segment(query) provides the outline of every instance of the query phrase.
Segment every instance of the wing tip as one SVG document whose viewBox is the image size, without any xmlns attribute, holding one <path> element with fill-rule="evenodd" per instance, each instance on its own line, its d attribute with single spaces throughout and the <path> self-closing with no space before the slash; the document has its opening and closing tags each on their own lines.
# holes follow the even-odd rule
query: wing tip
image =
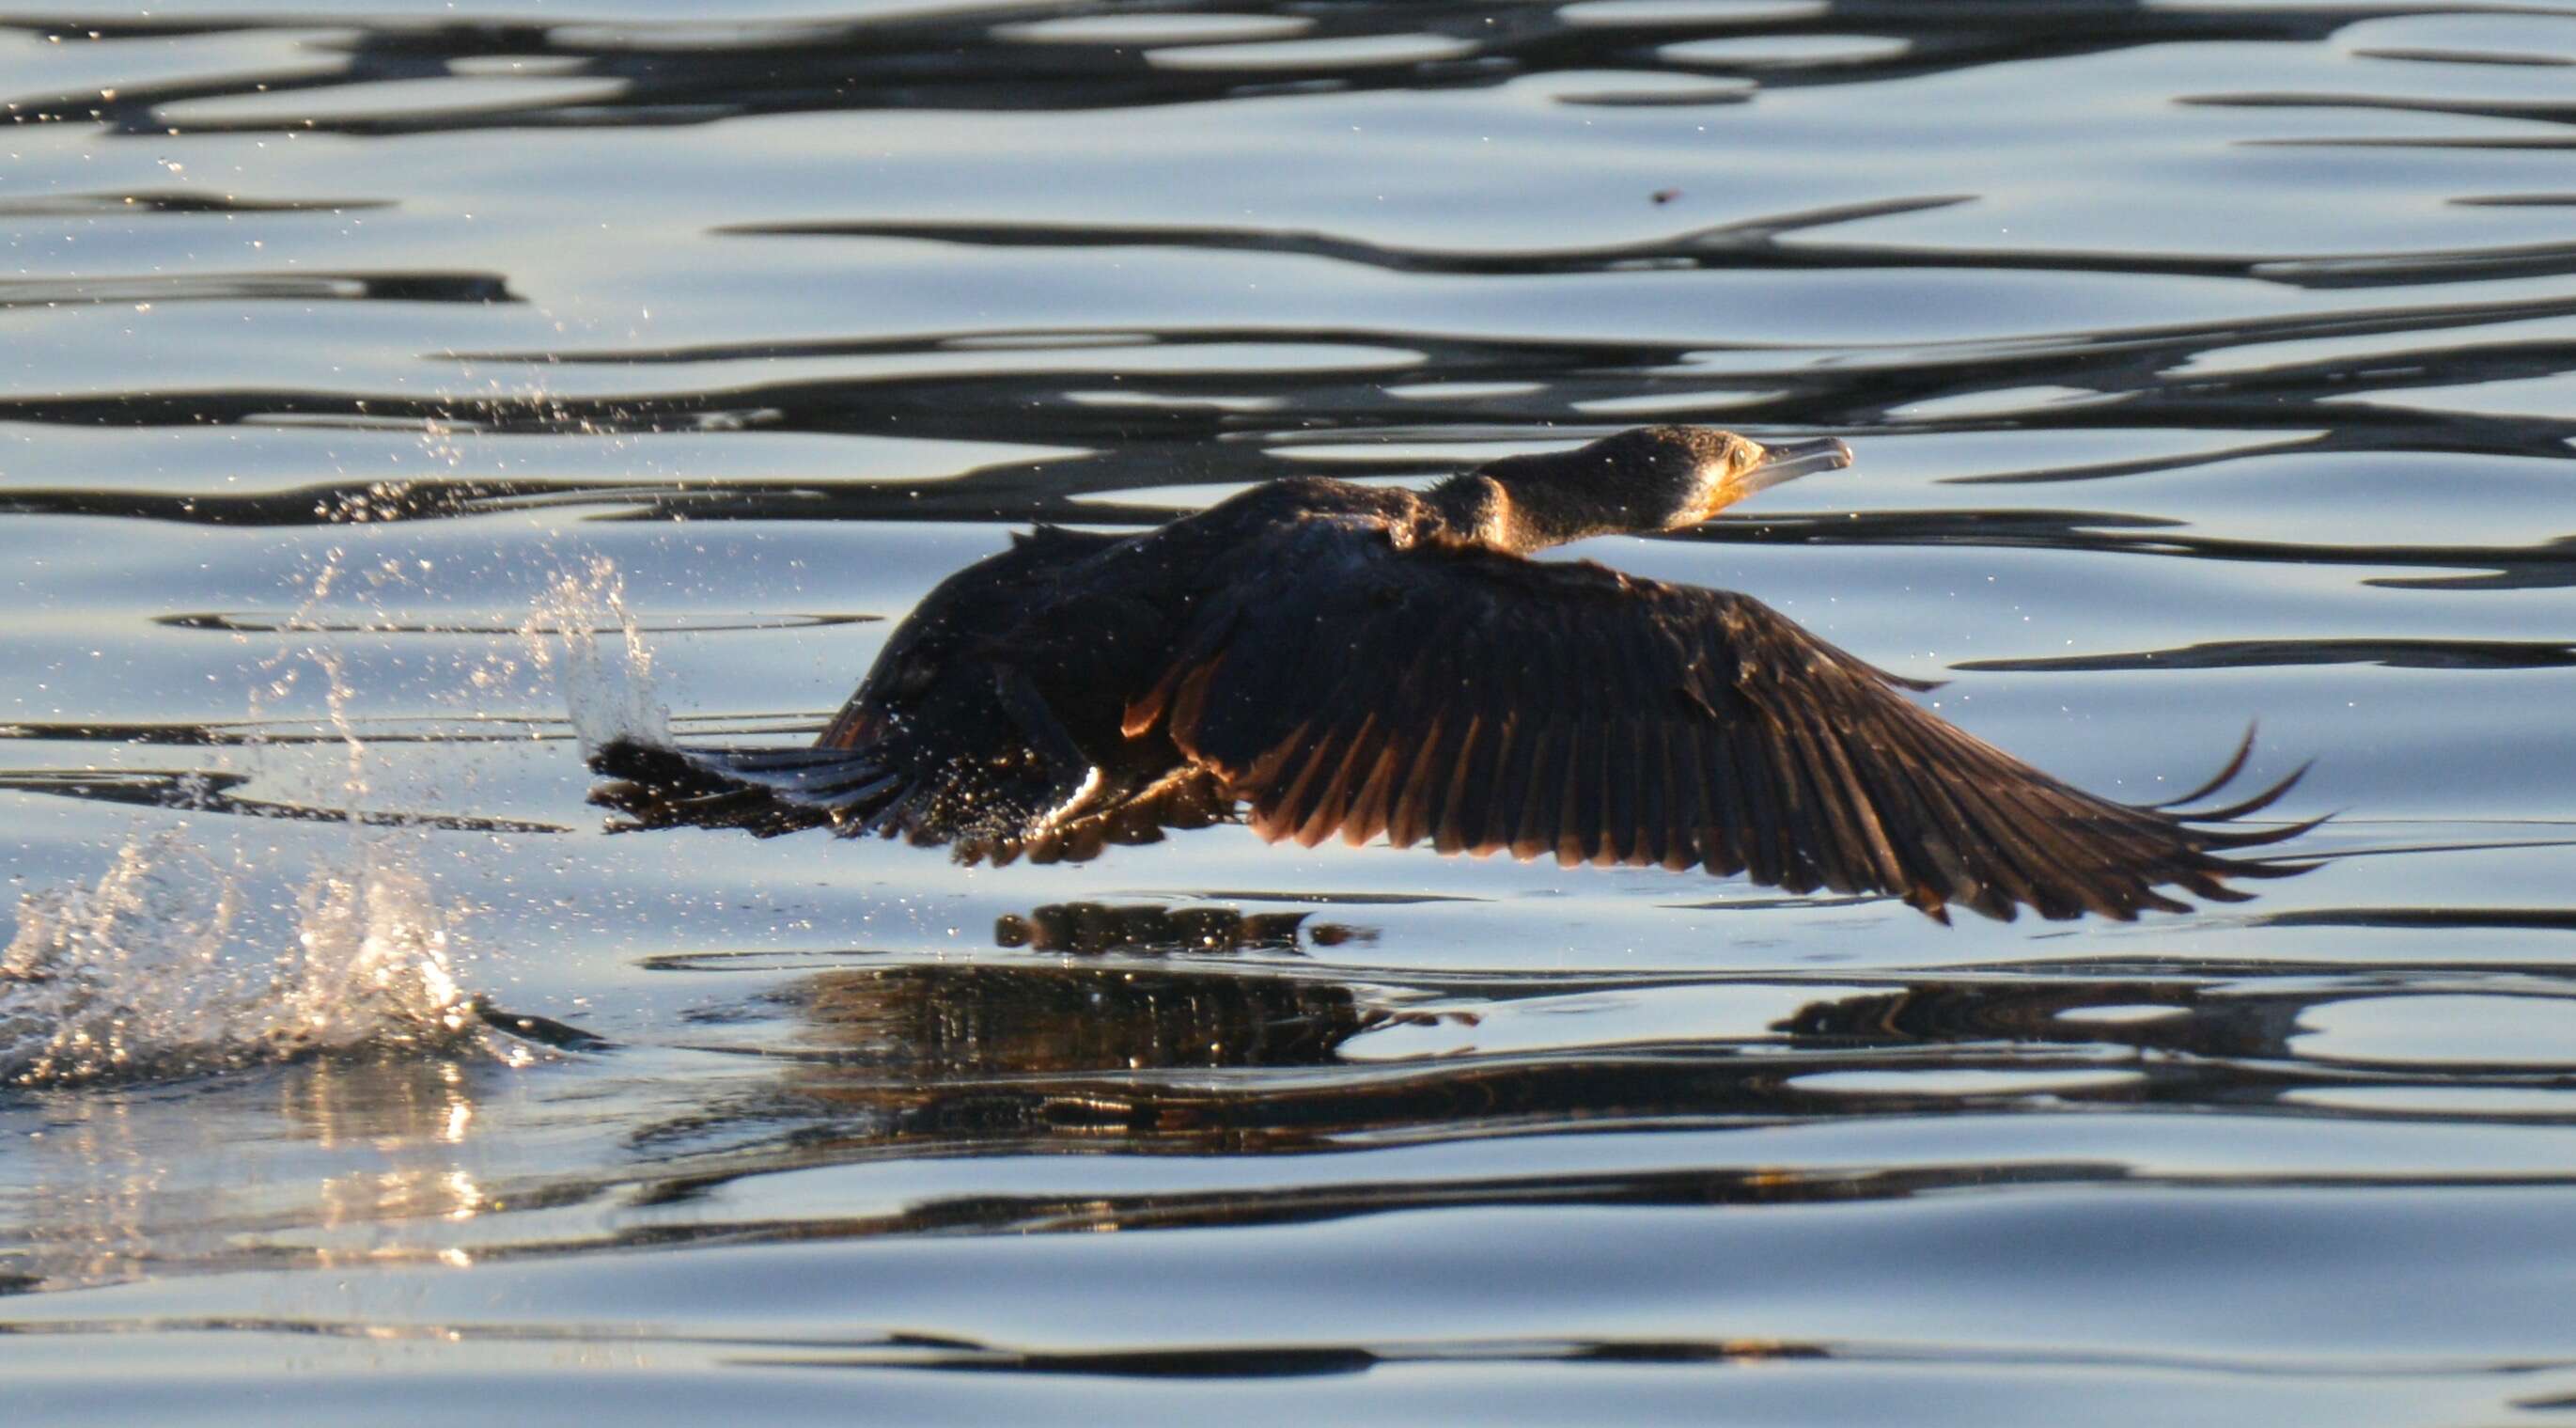
<svg viewBox="0 0 2576 1428">
<path fill-rule="evenodd" d="M 2157 810 L 2170 810 L 2211 795 L 2231 782 L 2242 772 L 2250 758 L 2260 722 L 2249 720 L 2248 727 L 2230 758 L 2215 775 L 2191 791 L 2170 799 L 2143 806 Z"/>
</svg>

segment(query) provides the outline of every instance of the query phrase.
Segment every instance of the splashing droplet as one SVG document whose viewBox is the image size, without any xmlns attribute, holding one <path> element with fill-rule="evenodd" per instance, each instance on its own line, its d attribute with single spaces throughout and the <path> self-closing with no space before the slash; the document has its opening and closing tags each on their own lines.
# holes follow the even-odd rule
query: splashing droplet
<svg viewBox="0 0 2576 1428">
<path fill-rule="evenodd" d="M 561 573 L 543 592 L 519 630 L 533 664 L 541 670 L 555 671 L 581 748 L 586 755 L 621 737 L 653 744 L 669 744 L 668 711 L 655 697 L 652 657 L 637 620 L 625 601 L 621 577 L 611 559 L 593 556 L 581 570 Z M 621 632 L 614 648 L 604 648 L 599 634 L 607 627 Z"/>
<path fill-rule="evenodd" d="M 477 1006 L 454 975 L 449 913 L 404 860 L 382 842 L 362 842 L 354 865 L 320 869 L 290 892 L 241 867 L 228 867 L 175 831 L 128 840 L 95 882 L 22 894 L 15 937 L 0 955 L 0 1083 L 54 1085 L 187 1076 L 308 1056 L 413 1049 L 460 1051 L 484 1044 Z"/>
</svg>

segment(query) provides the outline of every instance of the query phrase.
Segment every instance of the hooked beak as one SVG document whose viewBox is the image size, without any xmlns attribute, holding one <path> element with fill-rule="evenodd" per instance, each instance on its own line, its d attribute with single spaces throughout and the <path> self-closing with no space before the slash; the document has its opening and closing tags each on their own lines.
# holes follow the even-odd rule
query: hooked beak
<svg viewBox="0 0 2576 1428">
<path fill-rule="evenodd" d="M 1739 473 L 1730 484 L 1729 503 L 1813 472 L 1845 468 L 1855 459 L 1848 445 L 1836 438 L 1821 438 L 1764 445 L 1759 459 Z"/>
</svg>

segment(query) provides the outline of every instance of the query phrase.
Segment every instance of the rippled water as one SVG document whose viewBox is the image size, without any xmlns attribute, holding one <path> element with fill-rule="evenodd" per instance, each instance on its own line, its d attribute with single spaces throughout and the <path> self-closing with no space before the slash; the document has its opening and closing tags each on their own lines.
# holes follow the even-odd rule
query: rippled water
<svg viewBox="0 0 2576 1428">
<path fill-rule="evenodd" d="M 1596 0 L 1562 6 L 783 3 L 718 19 L 661 0 L 292 6 L 206 1 L 0 20 L 0 589 L 0 852 L 15 894 L 0 993 L 0 1372 L 26 1421 L 585 1413 L 658 1423 L 745 1413 L 987 1423 L 1076 1416 L 1366 1421 L 2545 1423 L 2576 1411 L 2576 743 L 2575 6 Z M 1869 660 L 1946 684 L 1942 712 L 2058 774 L 2130 800 L 2196 785 L 2258 717 L 2257 773 L 2317 762 L 2283 814 L 2341 816 L 2301 842 L 2327 864 L 2242 906 L 2143 923 L 1934 925 L 1892 901 L 1784 897 L 1731 880 L 1264 845 L 1225 827 L 1071 866 L 957 870 L 935 852 L 830 839 L 602 833 L 576 737 L 668 720 L 685 736 L 811 732 L 930 583 L 1034 519 L 1126 526 L 1292 471 L 1406 480 L 1651 419 L 1847 437 L 1861 460 L 1681 537 L 1582 548 L 1632 572 L 1750 591 Z"/>
</svg>

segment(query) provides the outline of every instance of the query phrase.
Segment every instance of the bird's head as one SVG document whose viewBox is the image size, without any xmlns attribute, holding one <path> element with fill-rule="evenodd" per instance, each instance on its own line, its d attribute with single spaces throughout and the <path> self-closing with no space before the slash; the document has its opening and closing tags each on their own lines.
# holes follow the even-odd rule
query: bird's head
<svg viewBox="0 0 2576 1428">
<path fill-rule="evenodd" d="M 1639 523 L 1675 530 L 1706 521 L 1728 507 L 1760 491 L 1810 473 L 1847 467 L 1854 458 L 1845 443 L 1834 438 L 1762 443 L 1729 431 L 1703 427 L 1667 425 L 1631 429 L 1598 441 L 1568 456 L 1577 460 L 1590 457 L 1633 484 L 1641 515 L 1659 511 L 1661 518 Z"/>
<path fill-rule="evenodd" d="M 1754 493 L 1809 473 L 1848 466 L 1853 458 L 1848 446 L 1833 438 L 1763 443 L 1719 429 L 1680 425 L 1632 428 L 1567 451 L 1508 456 L 1487 463 L 1446 484 L 1437 499 L 1458 506 L 1452 518 L 1500 546 L 1525 552 L 1595 535 L 1675 530 L 1698 524 Z M 1506 497 L 1499 508 L 1483 491 L 1488 481 Z"/>
</svg>

